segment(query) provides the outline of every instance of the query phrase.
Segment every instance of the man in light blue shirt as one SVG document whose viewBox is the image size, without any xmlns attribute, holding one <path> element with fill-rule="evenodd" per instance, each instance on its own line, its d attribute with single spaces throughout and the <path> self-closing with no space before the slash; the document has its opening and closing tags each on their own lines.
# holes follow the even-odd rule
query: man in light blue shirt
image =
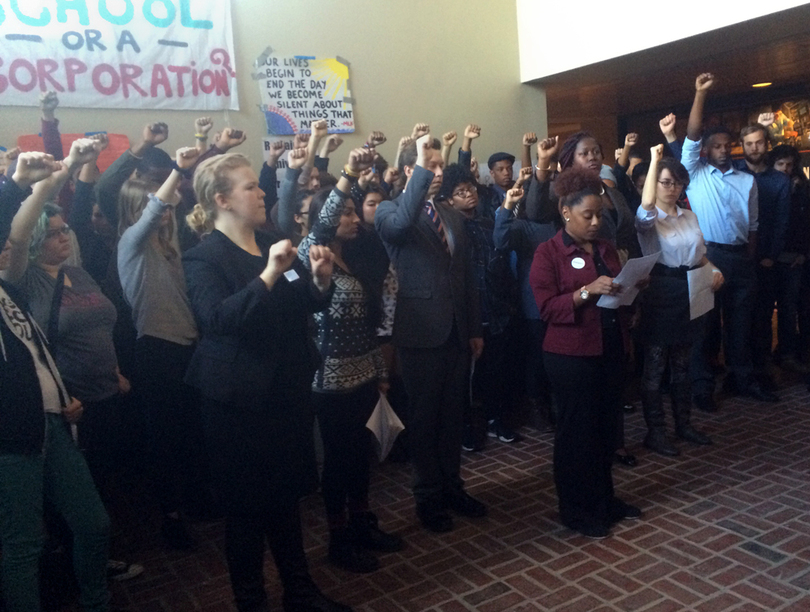
<svg viewBox="0 0 810 612">
<path fill-rule="evenodd" d="M 756 279 L 752 256 L 755 249 L 758 220 L 758 195 L 756 183 L 752 175 L 733 168 L 731 154 L 733 137 L 729 130 L 719 126 L 708 129 L 701 137 L 705 97 L 714 82 L 714 76 L 705 72 L 697 77 L 695 96 L 689 119 L 681 160 L 691 177 L 687 193 L 691 207 L 697 216 L 707 247 L 707 256 L 720 270 L 727 282 L 717 294 L 717 307 L 708 314 L 704 337 L 694 344 L 691 372 L 695 405 L 700 409 L 711 412 L 718 410 L 713 398 L 715 383 L 709 360 L 719 349 L 721 311 L 724 324 L 724 356 L 729 373 L 725 387 L 736 394 L 743 394 L 762 401 L 778 401 L 777 397 L 764 389 L 752 378 L 751 337 L 752 309 L 756 286 Z M 702 150 L 706 158 L 700 157 Z"/>
</svg>

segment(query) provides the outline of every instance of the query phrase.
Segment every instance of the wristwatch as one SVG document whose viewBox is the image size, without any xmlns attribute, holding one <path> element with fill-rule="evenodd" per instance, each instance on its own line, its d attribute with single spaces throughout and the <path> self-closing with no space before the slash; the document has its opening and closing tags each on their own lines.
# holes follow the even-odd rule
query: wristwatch
<svg viewBox="0 0 810 612">
<path fill-rule="evenodd" d="M 590 293 L 589 292 L 585 286 L 583 286 L 580 290 L 580 297 L 583 301 L 587 301 L 589 298 Z"/>
</svg>

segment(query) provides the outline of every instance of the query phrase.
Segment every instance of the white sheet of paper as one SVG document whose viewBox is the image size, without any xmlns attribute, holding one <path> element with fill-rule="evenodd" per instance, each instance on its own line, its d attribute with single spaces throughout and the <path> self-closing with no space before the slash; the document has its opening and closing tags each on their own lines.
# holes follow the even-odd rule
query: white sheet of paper
<svg viewBox="0 0 810 612">
<path fill-rule="evenodd" d="M 694 320 L 713 309 L 715 304 L 715 296 L 711 289 L 714 275 L 712 266 L 706 265 L 687 272 L 687 277 L 689 292 L 690 316 L 690 320 Z"/>
<path fill-rule="evenodd" d="M 638 282 L 648 277 L 654 265 L 660 256 L 660 252 L 646 256 L 628 260 L 621 272 L 614 278 L 614 283 L 622 286 L 621 292 L 614 296 L 602 295 L 597 303 L 599 307 L 614 309 L 632 304 L 637 295 L 640 290 L 635 286 Z"/>
</svg>

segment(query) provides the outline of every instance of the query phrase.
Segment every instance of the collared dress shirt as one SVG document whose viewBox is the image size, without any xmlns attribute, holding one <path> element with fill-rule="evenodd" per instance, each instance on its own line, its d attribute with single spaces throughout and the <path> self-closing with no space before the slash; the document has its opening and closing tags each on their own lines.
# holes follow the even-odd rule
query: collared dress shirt
<svg viewBox="0 0 810 612">
<path fill-rule="evenodd" d="M 683 144 L 681 160 L 689 174 L 690 180 L 687 193 L 691 207 L 697 216 L 705 240 L 721 244 L 736 245 L 743 245 L 747 243 L 749 233 L 756 232 L 758 227 L 758 196 L 757 187 L 753 177 L 732 167 L 724 173 L 700 158 L 701 142 L 686 138 Z"/>
<path fill-rule="evenodd" d="M 706 252 L 703 236 L 695 213 L 678 207 L 677 214 L 673 216 L 656 207 L 649 211 L 640 206 L 637 211 L 635 223 L 642 252 L 645 256 L 661 251 L 658 263 L 673 268 L 684 266 L 691 268 L 699 265 Z"/>
</svg>

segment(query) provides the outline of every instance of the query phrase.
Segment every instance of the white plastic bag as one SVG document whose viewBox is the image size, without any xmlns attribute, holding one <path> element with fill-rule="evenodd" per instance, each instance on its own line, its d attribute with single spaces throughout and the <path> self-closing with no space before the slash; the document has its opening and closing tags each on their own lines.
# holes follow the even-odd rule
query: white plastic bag
<svg viewBox="0 0 810 612">
<path fill-rule="evenodd" d="M 380 461 L 383 462 L 391 450 L 399 433 L 405 429 L 403 424 L 391 407 L 385 395 L 381 393 L 380 398 L 375 408 L 366 425 L 366 427 L 375 435 L 377 453 Z"/>
</svg>

